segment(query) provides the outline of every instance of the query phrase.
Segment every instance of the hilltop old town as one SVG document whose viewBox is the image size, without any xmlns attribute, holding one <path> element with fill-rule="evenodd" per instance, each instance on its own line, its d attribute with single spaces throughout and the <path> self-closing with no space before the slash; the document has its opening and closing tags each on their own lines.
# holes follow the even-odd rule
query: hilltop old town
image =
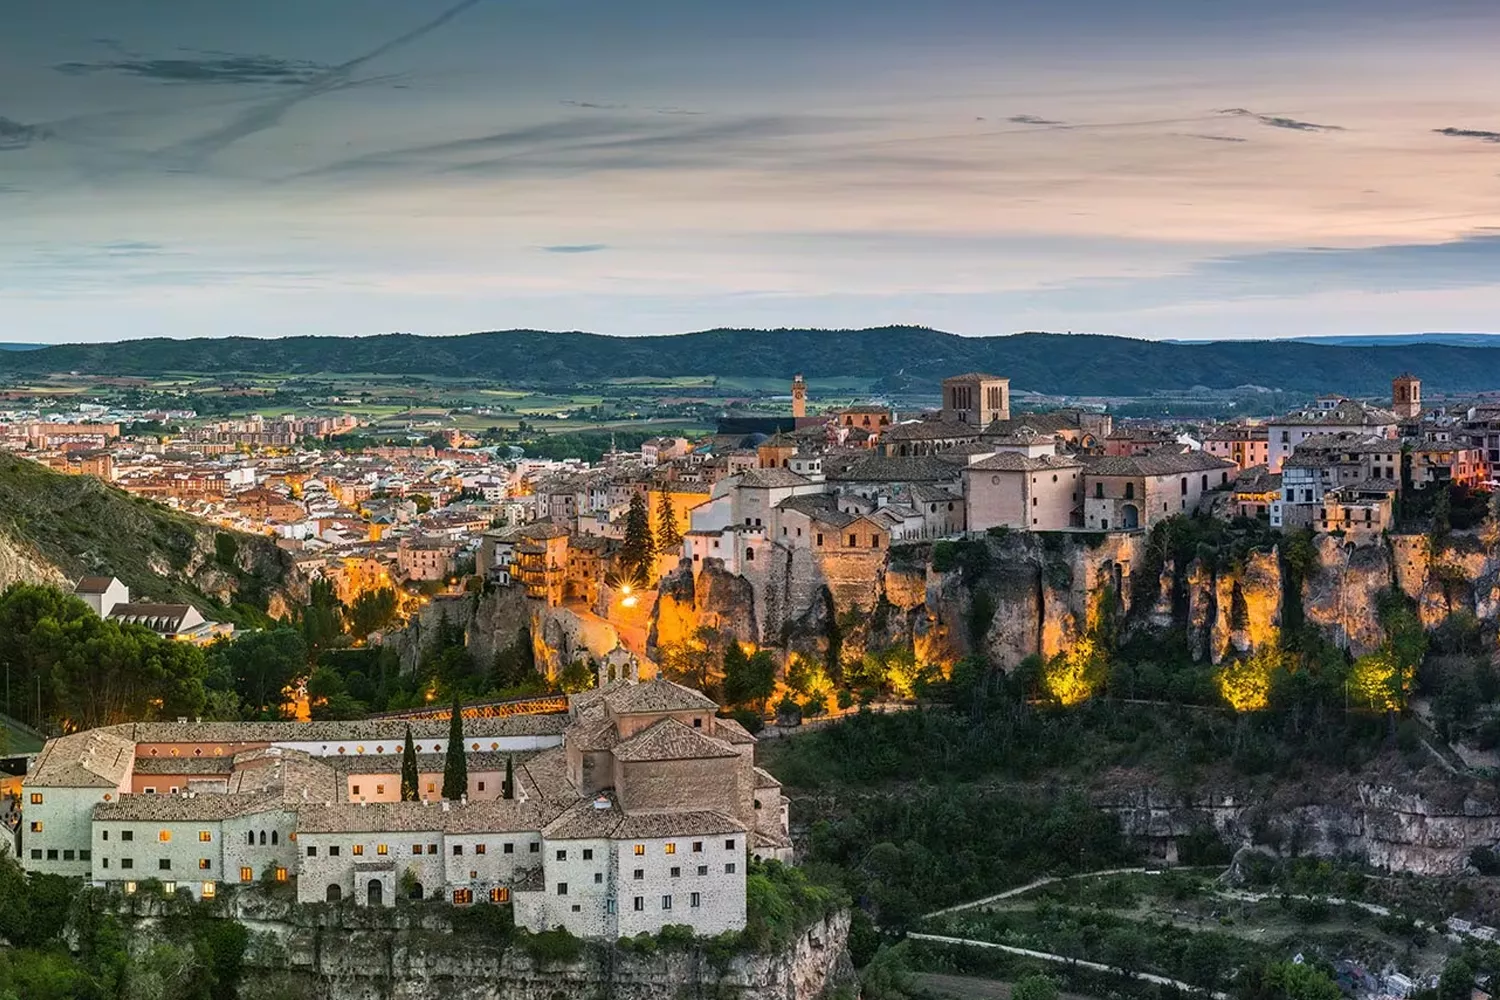
<svg viewBox="0 0 1500 1000">
<path fill-rule="evenodd" d="M 744 927 L 748 858 L 792 859 L 787 802 L 776 779 L 755 764 L 756 737 L 703 693 L 658 675 L 646 631 L 669 627 L 652 609 L 665 577 L 747 580 L 750 612 L 763 634 L 781 606 L 803 608 L 826 591 L 838 607 L 867 608 L 892 547 L 1000 533 L 1140 534 L 1179 514 L 1245 519 L 1372 544 L 1394 525 L 1402 498 L 1434 485 L 1483 486 L 1500 470 L 1500 404 L 1450 400 L 1428 407 L 1416 377 L 1394 377 L 1389 400 L 1322 397 L 1261 422 L 1116 421 L 1100 407 L 1019 413 L 1007 378 L 975 372 L 945 379 L 939 410 L 903 414 L 879 403 L 816 411 L 803 378 L 792 381 L 789 413 L 723 417 L 714 435 L 652 438 L 630 453 L 612 449 L 598 462 L 536 459 L 450 433 L 445 441 L 340 449 L 357 418 L 317 416 L 194 421 L 191 411 L 135 413 L 97 407 L 0 413 L 0 446 L 60 472 L 94 477 L 219 526 L 271 538 L 307 579 L 324 581 L 345 605 L 379 588 L 397 591 L 405 617 L 422 620 L 475 587 L 511 594 L 534 614 L 541 648 L 549 676 L 586 651 L 597 682 L 538 713 L 417 713 L 358 721 L 131 722 L 50 738 L 22 783 L 17 855 L 29 871 L 68 875 L 131 892 L 147 878 L 202 899 L 240 881 L 295 882 L 297 900 L 383 906 L 410 897 L 513 903 L 517 925 L 610 940 L 684 923 L 701 935 Z M 92 613 L 204 646 L 236 632 L 190 605 L 137 594 L 107 572 L 71 582 Z M 463 762 L 461 787 L 439 789 L 456 754 Z M 147 420 L 155 427 L 188 420 L 184 433 L 135 432 Z"/>
</svg>

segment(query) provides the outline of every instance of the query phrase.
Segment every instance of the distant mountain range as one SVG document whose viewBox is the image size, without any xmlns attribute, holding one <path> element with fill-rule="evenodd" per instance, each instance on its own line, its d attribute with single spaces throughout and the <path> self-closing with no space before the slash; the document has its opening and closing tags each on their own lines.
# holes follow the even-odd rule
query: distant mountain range
<svg viewBox="0 0 1500 1000">
<path fill-rule="evenodd" d="M 0 342 L 0 351 L 28 351 L 40 349 L 47 346 L 42 344 L 36 344 L 14 343 Z"/>
<path fill-rule="evenodd" d="M 978 370 L 1009 376 L 1015 389 L 1081 395 L 1139 395 L 1199 387 L 1219 391 L 1250 385 L 1303 393 L 1338 391 L 1359 395 L 1387 394 L 1392 375 L 1411 370 L 1434 391 L 1468 392 L 1500 388 L 1500 350 L 1423 339 L 1401 342 L 1366 337 L 1353 345 L 1322 340 L 1228 341 L 1191 344 L 1107 336 L 1029 333 L 992 337 L 963 337 L 919 327 L 886 327 L 860 330 L 715 330 L 671 336 L 627 337 L 522 330 L 439 337 L 392 334 L 357 337 L 150 339 L 107 344 L 69 345 L 0 353 L 0 374 L 79 373 L 109 375 L 152 375 L 164 372 L 295 374 L 373 373 L 483 378 L 524 385 L 571 386 L 627 377 L 716 376 L 788 378 L 799 372 L 811 377 L 860 376 L 889 389 L 931 389 L 946 375 Z"/>
</svg>

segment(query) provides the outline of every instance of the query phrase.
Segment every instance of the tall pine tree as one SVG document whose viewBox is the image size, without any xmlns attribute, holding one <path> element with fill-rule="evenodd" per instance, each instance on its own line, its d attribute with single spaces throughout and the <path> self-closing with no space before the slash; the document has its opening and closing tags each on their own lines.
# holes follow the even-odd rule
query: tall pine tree
<svg viewBox="0 0 1500 1000">
<path fill-rule="evenodd" d="M 646 575 L 650 572 L 655 546 L 650 528 L 648 512 L 643 494 L 637 492 L 632 495 L 628 511 L 620 556 L 622 564 L 628 573 Z"/>
<path fill-rule="evenodd" d="M 506 767 L 506 772 L 502 792 L 503 798 L 509 800 L 515 798 L 514 787 L 513 756 L 507 756 Z"/>
<path fill-rule="evenodd" d="M 682 545 L 683 537 L 678 527 L 676 515 L 667 490 L 662 491 L 657 509 L 658 523 L 657 542 L 657 551 L 664 555 L 671 556 L 678 554 Z"/>
<path fill-rule="evenodd" d="M 419 770 L 410 725 L 406 731 L 402 760 L 401 785 L 401 801 L 406 802 L 419 801 Z"/>
<path fill-rule="evenodd" d="M 455 697 L 452 708 L 447 751 L 446 755 L 442 791 L 443 798 L 456 802 L 467 794 L 467 764 L 464 746 L 461 706 L 459 700 Z"/>
</svg>

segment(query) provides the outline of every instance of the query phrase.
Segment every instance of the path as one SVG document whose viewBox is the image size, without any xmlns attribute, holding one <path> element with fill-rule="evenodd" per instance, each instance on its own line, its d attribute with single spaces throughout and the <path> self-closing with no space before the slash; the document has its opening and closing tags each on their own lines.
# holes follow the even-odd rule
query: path
<svg viewBox="0 0 1500 1000">
<path fill-rule="evenodd" d="M 956 912 L 979 907 L 995 902 L 1024 894 L 1038 888 L 1057 882 L 1114 875 L 1133 874 L 1147 874 L 1161 869 L 1149 869 L 1141 867 L 1130 867 L 1101 870 L 1073 875 L 1045 877 L 1023 885 L 983 898 L 959 904 L 926 914 L 923 919 L 930 919 Z"/>
<path fill-rule="evenodd" d="M 1030 958 L 1104 972 L 1119 974 L 1129 978 L 1171 987 L 1188 992 L 1210 996 L 1215 1000 L 1228 1000 L 1228 994 L 1216 991 L 1208 991 L 1188 983 L 1149 973 L 1129 971 L 1103 964 L 1061 955 L 990 942 L 922 933 L 912 932 L 906 936 L 913 939 L 942 944 L 986 948 Z"/>
</svg>

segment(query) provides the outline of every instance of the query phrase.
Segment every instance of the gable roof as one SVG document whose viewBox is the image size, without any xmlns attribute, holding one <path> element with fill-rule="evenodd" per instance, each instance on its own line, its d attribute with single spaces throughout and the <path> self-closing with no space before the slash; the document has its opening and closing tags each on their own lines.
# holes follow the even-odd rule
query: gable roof
<svg viewBox="0 0 1500 1000">
<path fill-rule="evenodd" d="M 702 692 L 660 677 L 644 683 L 624 685 L 606 694 L 604 700 L 610 710 L 617 715 L 661 712 L 702 710 L 717 711 L 718 704 Z"/>
<path fill-rule="evenodd" d="M 1055 470 L 1081 467 L 1084 463 L 1074 458 L 1056 455 L 1029 456 L 1019 453 L 1003 452 L 968 466 L 969 470 L 977 472 L 998 471 L 1022 471 Z"/>
<path fill-rule="evenodd" d="M 827 478 L 836 481 L 865 482 L 942 482 L 958 480 L 961 468 L 934 456 L 889 456 L 873 455 L 862 459 L 845 468 L 827 473 Z"/>
<path fill-rule="evenodd" d="M 1186 453 L 1160 452 L 1139 456 L 1109 456 L 1087 461 L 1085 465 L 1085 474 L 1091 476 L 1157 476 L 1231 469 L 1238 467 L 1233 462 L 1213 456 L 1201 451 L 1191 451 Z"/>
<path fill-rule="evenodd" d="M 748 469 L 739 475 L 739 486 L 749 488 L 782 488 L 808 484 L 810 480 L 786 468 L 775 467 L 766 469 L 756 468 Z"/>
<path fill-rule="evenodd" d="M 73 593 L 77 595 L 89 594 L 96 595 L 105 593 L 111 586 L 117 582 L 116 578 L 107 576 L 85 576 L 80 579 L 74 588 Z"/>
<path fill-rule="evenodd" d="M 617 760 L 627 762 L 720 758 L 738 756 L 737 752 L 726 743 L 709 737 L 673 718 L 667 718 L 658 722 L 615 747 L 612 753 Z"/>
<path fill-rule="evenodd" d="M 996 381 L 1009 382 L 1008 378 L 980 372 L 971 372 L 963 374 L 949 377 L 942 380 L 946 383 L 959 382 L 986 381 Z"/>
<path fill-rule="evenodd" d="M 928 419 L 895 424 L 881 433 L 881 442 L 941 440 L 977 437 L 980 432 L 978 428 L 962 422 L 939 419 Z"/>
</svg>

